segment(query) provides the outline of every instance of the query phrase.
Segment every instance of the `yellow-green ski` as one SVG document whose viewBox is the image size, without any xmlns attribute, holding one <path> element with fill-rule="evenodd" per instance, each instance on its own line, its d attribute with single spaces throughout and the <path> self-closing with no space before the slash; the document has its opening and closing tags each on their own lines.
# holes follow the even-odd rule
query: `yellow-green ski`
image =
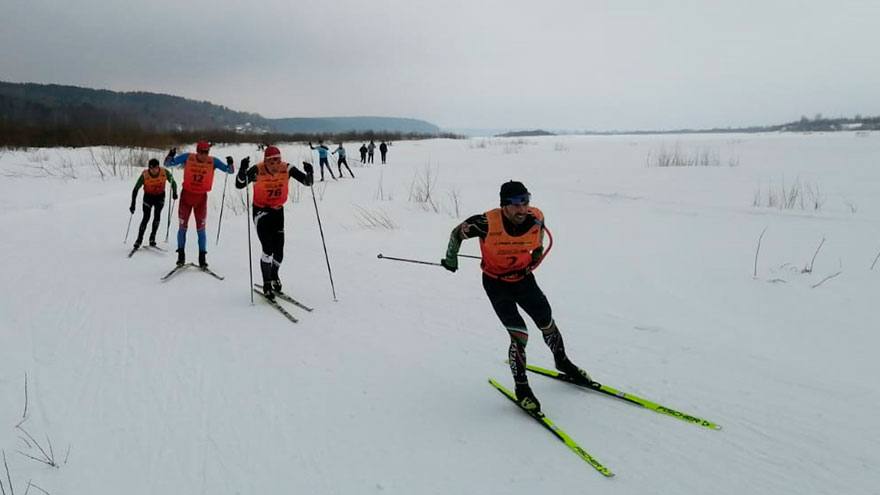
<svg viewBox="0 0 880 495">
<path fill-rule="evenodd" d="M 552 433 L 570 449 L 582 459 L 604 476 L 609 478 L 615 476 L 612 472 L 591 455 L 582 448 L 570 437 L 541 412 L 534 412 L 523 409 L 519 404 L 514 393 L 509 390 L 493 379 L 489 377 L 489 383 L 526 413 L 541 424 Z"/>
<path fill-rule="evenodd" d="M 554 370 L 547 369 L 532 365 L 527 365 L 527 369 L 532 372 L 579 386 L 587 389 L 596 391 L 628 402 L 656 412 L 670 416 L 692 424 L 715 430 L 720 430 L 721 426 L 711 421 L 678 411 L 637 396 L 632 394 L 626 393 L 609 386 L 594 382 L 590 384 L 584 384 L 579 382 L 565 374 Z"/>
</svg>

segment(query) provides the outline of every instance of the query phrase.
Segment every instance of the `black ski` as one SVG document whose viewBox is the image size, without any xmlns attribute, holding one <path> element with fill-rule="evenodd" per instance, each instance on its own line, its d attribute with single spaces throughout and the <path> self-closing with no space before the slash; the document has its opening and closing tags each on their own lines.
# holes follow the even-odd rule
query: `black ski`
<svg viewBox="0 0 880 495">
<path fill-rule="evenodd" d="M 187 263 L 186 266 L 190 266 L 195 268 L 205 273 L 210 275 L 219 280 L 224 280 L 225 277 L 219 275 L 207 267 L 202 267 L 194 263 Z"/>
<path fill-rule="evenodd" d="M 138 247 L 134 247 L 128 254 L 127 257 L 131 258 L 135 252 L 139 249 L 139 245 Z"/>
<path fill-rule="evenodd" d="M 177 265 L 169 272 L 160 279 L 162 282 L 166 281 L 174 275 L 179 272 L 191 265 L 183 264 L 185 265 Z"/>
<path fill-rule="evenodd" d="M 298 323 L 298 319 L 296 318 L 284 308 L 275 300 L 269 298 L 260 290 L 255 289 L 251 289 L 256 293 L 260 295 L 265 299 L 268 304 L 277 310 L 289 320 L 294 323 Z"/>
<path fill-rule="evenodd" d="M 306 311 L 310 312 L 314 309 L 298 301 L 289 295 L 283 292 L 277 291 L 272 291 L 277 297 L 298 307 Z M 255 288 L 262 290 L 263 286 L 259 284 L 254 284 Z"/>
</svg>

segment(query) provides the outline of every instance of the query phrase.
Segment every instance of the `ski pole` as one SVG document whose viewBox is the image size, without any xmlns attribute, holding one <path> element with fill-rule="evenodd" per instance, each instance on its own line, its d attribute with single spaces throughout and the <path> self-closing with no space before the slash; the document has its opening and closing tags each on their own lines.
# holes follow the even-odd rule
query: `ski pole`
<svg viewBox="0 0 880 495">
<path fill-rule="evenodd" d="M 437 266 L 443 266 L 439 263 L 429 262 L 425 261 L 409 259 L 405 258 L 401 258 L 386 256 L 381 253 L 377 254 L 377 258 L 382 259 L 386 259 L 390 260 L 407 262 L 412 263 L 423 264 Z M 459 254 L 458 257 L 468 258 L 475 259 L 482 259 L 481 257 L 477 256 L 463 254 Z"/>
<path fill-rule="evenodd" d="M 124 239 L 123 244 L 126 244 L 129 233 L 130 228 L 134 213 L 132 212 L 129 219 L 128 224 L 126 231 L 126 233 Z"/>
<path fill-rule="evenodd" d="M 174 208 L 175 203 L 175 199 L 173 197 L 172 200 L 169 210 L 168 208 L 168 213 L 166 227 L 166 232 L 165 241 L 167 244 L 169 239 L 170 225 L 171 213 Z"/>
<path fill-rule="evenodd" d="M 442 266 L 442 264 L 436 262 L 432 262 L 417 260 L 402 258 L 385 256 L 381 253 L 377 254 L 377 258 L 411 263 L 428 265 L 435 266 Z"/>
<path fill-rule="evenodd" d="M 316 217 L 318 222 L 326 262 L 328 270 L 329 278 L 334 301 L 337 301 L 336 293 L 335 292 L 335 288 L 332 277 L 332 272 L 327 251 L 322 225 L 319 213 L 313 186 L 313 183 L 310 188 L 316 213 Z"/>
<path fill-rule="evenodd" d="M 250 211 L 249 186 L 246 186 L 246 201 L 247 213 L 246 217 L 248 236 L 248 250 L 250 286 L 249 290 L 252 306 L 254 303 L 254 299 L 253 290 L 254 286 L 253 281 L 252 258 L 251 244 Z"/>
<path fill-rule="evenodd" d="M 227 173 L 224 179 L 224 183 L 223 194 L 221 202 L 221 209 L 218 221 L 217 234 L 215 245 L 219 245 L 220 231 L 222 220 L 225 202 L 225 197 L 226 189 L 228 181 L 229 173 Z"/>
</svg>

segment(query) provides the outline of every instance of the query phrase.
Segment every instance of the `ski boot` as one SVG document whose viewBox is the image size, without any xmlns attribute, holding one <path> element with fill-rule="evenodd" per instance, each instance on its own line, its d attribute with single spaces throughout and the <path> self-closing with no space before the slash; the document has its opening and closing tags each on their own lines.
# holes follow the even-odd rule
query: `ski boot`
<svg viewBox="0 0 880 495">
<path fill-rule="evenodd" d="M 556 369 L 569 377 L 578 384 L 583 385 L 590 386 L 594 383 L 589 374 L 575 365 L 566 357 L 556 362 Z"/>
<path fill-rule="evenodd" d="M 276 278 L 276 279 L 269 282 L 269 284 L 274 292 L 279 293 L 283 292 L 282 291 L 282 285 L 279 279 Z"/>
<path fill-rule="evenodd" d="M 517 398 L 517 401 L 522 408 L 528 412 L 532 413 L 536 413 L 540 412 L 540 404 L 527 383 L 517 383 L 515 386 L 515 394 Z"/>
<path fill-rule="evenodd" d="M 206 251 L 201 251 L 199 252 L 199 256 L 198 263 L 200 268 L 207 268 L 208 264 L 206 260 Z"/>
<path fill-rule="evenodd" d="M 185 264 L 186 263 L 185 256 L 185 250 L 181 248 L 177 250 L 178 255 L 177 262 L 176 261 L 177 266 L 181 266 Z"/>
<path fill-rule="evenodd" d="M 272 281 L 264 281 L 262 288 L 263 294 L 266 298 L 272 301 L 276 300 L 275 299 L 275 295 L 273 291 L 272 285 Z"/>
</svg>

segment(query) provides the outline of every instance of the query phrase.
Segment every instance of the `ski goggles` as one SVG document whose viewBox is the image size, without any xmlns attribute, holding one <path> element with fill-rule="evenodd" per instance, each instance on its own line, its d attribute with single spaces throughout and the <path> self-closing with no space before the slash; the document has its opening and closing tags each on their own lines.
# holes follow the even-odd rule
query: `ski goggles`
<svg viewBox="0 0 880 495">
<path fill-rule="evenodd" d="M 528 205 L 530 202 L 530 193 L 526 193 L 506 198 L 503 200 L 504 205 Z"/>
</svg>

